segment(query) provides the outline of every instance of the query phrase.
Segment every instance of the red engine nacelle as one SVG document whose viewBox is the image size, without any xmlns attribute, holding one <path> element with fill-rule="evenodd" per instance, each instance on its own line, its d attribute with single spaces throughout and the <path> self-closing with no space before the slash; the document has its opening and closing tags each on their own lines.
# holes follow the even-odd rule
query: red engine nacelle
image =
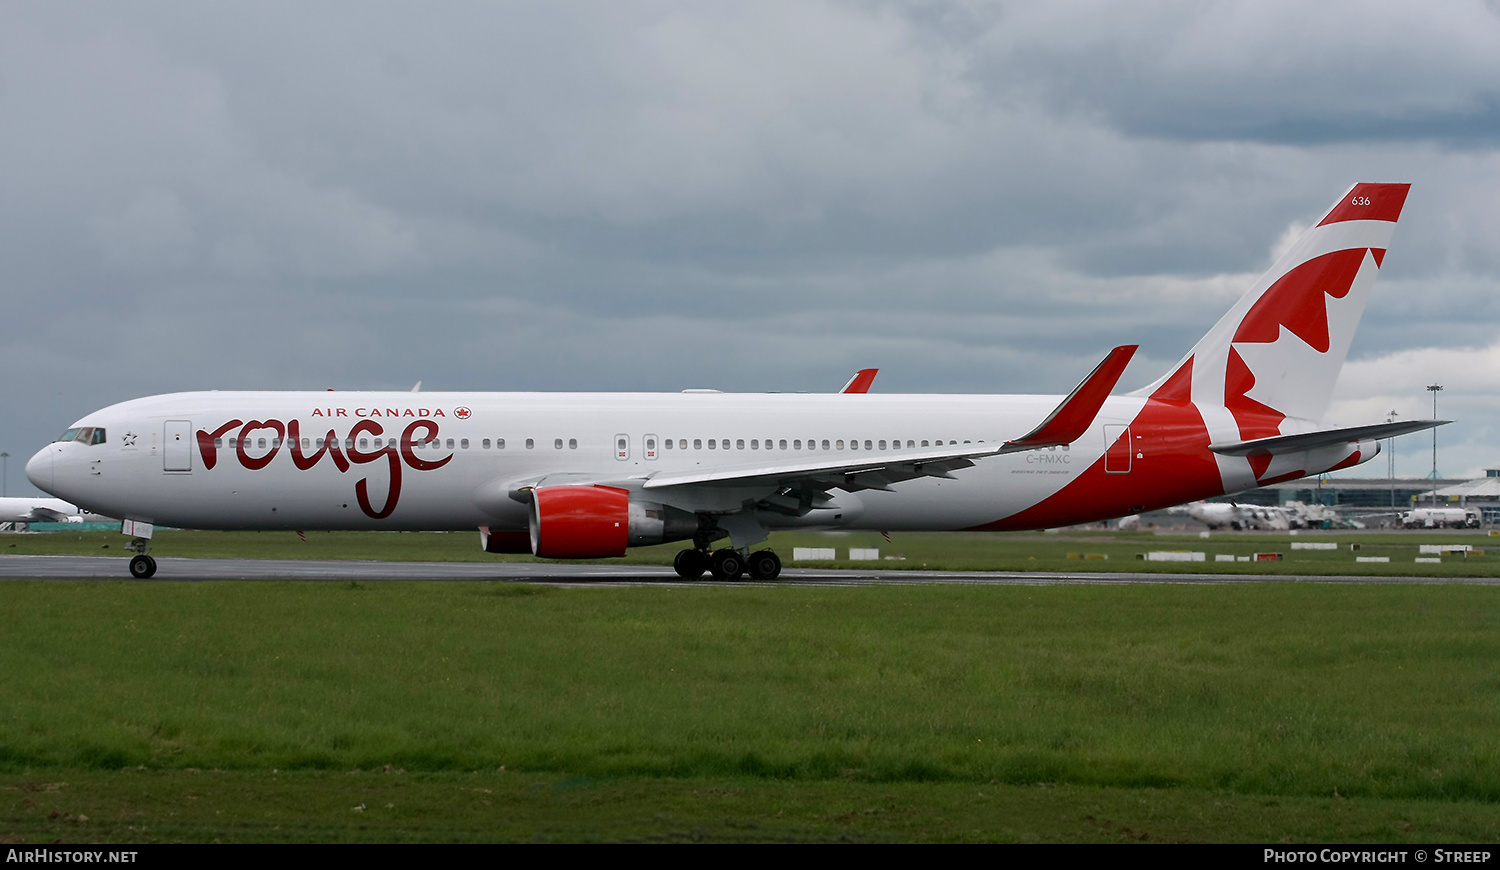
<svg viewBox="0 0 1500 870">
<path fill-rule="evenodd" d="M 624 556 L 629 538 L 629 492 L 613 487 L 589 485 L 571 486 L 540 487 L 533 491 L 530 531 L 532 551 L 535 555 L 548 558 L 595 558 Z"/>
</svg>

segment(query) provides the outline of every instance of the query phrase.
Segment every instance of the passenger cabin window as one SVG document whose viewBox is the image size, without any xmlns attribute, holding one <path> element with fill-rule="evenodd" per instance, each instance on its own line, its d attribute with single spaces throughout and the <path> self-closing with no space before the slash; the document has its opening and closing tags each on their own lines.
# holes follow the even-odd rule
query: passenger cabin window
<svg viewBox="0 0 1500 870">
<path fill-rule="evenodd" d="M 469 449 L 469 439 L 463 438 L 460 442 L 461 449 Z"/>
<path fill-rule="evenodd" d="M 576 450 L 578 446 L 577 438 L 570 438 L 568 441 L 568 448 Z"/>
<path fill-rule="evenodd" d="M 526 449 L 534 449 L 534 439 L 528 437 L 525 441 L 525 445 Z"/>
</svg>

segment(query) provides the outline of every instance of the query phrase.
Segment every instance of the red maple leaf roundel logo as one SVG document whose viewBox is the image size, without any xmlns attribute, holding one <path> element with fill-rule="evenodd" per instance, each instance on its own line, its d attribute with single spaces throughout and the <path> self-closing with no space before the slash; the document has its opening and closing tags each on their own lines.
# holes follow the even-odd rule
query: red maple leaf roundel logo
<svg viewBox="0 0 1500 870">
<path fill-rule="evenodd" d="M 457 419 L 468 419 L 472 413 L 469 407 L 462 407 L 455 408 L 454 415 Z"/>
</svg>

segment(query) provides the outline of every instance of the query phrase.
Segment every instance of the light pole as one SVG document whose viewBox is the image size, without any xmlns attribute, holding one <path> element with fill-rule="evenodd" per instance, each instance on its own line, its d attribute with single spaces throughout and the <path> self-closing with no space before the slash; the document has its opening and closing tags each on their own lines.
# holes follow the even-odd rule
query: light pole
<svg viewBox="0 0 1500 870">
<path fill-rule="evenodd" d="M 1391 508 L 1396 508 L 1396 494 L 1394 482 L 1395 463 L 1394 440 L 1394 435 L 1388 441 L 1387 447 L 1388 455 L 1388 477 L 1390 489 Z M 1393 422 L 1398 415 L 1397 411 L 1393 409 L 1388 415 L 1387 422 Z"/>
<path fill-rule="evenodd" d="M 1439 479 L 1437 464 L 1437 427 L 1433 426 L 1433 455 L 1431 478 L 1433 482 L 1432 503 L 1435 508 L 1437 502 L 1436 489 L 1436 483 Z M 1433 396 L 1433 421 L 1438 420 L 1438 393 L 1444 389 L 1438 383 L 1425 387 Z"/>
<path fill-rule="evenodd" d="M 4 497 L 8 496 L 8 458 L 10 454 L 7 452 L 0 452 L 0 479 L 0 497 Z"/>
</svg>

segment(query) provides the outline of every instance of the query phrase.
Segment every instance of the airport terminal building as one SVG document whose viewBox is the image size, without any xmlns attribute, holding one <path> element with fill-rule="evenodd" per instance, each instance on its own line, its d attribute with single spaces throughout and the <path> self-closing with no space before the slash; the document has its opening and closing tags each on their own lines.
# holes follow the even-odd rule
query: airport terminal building
<svg viewBox="0 0 1500 870">
<path fill-rule="evenodd" d="M 1487 525 L 1500 524 L 1500 469 L 1488 469 L 1485 477 L 1472 480 L 1417 478 L 1387 478 L 1313 477 L 1280 483 L 1250 491 L 1235 497 L 1235 501 L 1246 504 L 1280 506 L 1295 501 L 1334 507 L 1347 519 L 1367 515 L 1366 525 L 1373 527 L 1381 525 L 1381 512 L 1391 512 L 1387 516 L 1416 507 L 1473 507 L 1480 511 Z"/>
</svg>

